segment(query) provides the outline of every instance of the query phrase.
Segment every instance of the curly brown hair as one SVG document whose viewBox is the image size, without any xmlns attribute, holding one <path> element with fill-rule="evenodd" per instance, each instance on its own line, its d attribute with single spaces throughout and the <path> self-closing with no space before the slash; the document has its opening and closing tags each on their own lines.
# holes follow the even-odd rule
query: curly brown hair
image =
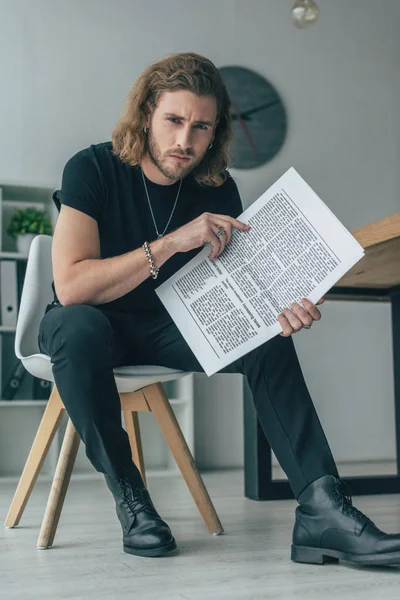
<svg viewBox="0 0 400 600">
<path fill-rule="evenodd" d="M 230 113 L 230 101 L 228 93 L 217 68 L 209 59 L 194 53 L 179 53 L 169 55 L 146 68 L 130 88 L 124 112 L 116 124 L 112 134 L 113 151 L 123 161 L 133 166 L 141 163 L 146 151 L 146 136 L 144 132 L 144 123 L 146 116 L 146 104 L 155 109 L 163 93 L 167 91 L 188 90 L 200 96 L 212 96 L 216 98 L 217 106 L 217 125 L 212 147 L 193 171 L 193 176 L 199 184 L 218 187 L 224 182 L 227 176 L 226 171 L 230 162 L 230 150 L 232 139 L 232 129 Z"/>
</svg>

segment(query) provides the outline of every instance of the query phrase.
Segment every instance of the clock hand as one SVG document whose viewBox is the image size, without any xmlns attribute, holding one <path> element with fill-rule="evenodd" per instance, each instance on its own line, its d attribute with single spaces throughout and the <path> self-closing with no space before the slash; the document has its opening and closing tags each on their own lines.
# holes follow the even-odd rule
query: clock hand
<svg viewBox="0 0 400 600">
<path fill-rule="evenodd" d="M 232 100 L 231 102 L 232 106 L 235 111 L 237 114 L 237 119 L 244 132 L 244 133 L 247 138 L 255 156 L 258 156 L 258 151 L 246 124 L 242 118 L 239 110 L 236 104 Z"/>
<path fill-rule="evenodd" d="M 250 120 L 252 119 L 248 119 L 248 116 L 255 113 L 260 111 L 271 107 L 279 103 L 276 99 L 273 101 L 268 103 L 264 103 L 263 105 L 250 109 L 239 114 L 240 117 L 244 120 Z M 232 120 L 238 120 L 238 116 L 233 114 L 234 115 L 231 115 Z"/>
</svg>

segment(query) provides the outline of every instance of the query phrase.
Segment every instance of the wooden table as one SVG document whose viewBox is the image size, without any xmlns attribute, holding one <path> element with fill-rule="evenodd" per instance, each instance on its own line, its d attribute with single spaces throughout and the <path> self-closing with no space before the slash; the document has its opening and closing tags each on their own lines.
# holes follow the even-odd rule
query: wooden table
<svg viewBox="0 0 400 600">
<path fill-rule="evenodd" d="M 391 302 L 394 373 L 395 408 L 395 418 L 397 469 L 397 475 L 347 477 L 341 478 L 348 483 L 354 494 L 400 493 L 400 212 L 386 218 L 350 232 L 365 250 L 365 255 L 324 297 L 330 300 L 342 300 Z M 294 498 L 287 480 L 272 480 L 271 449 L 258 422 L 251 395 L 246 381 L 244 381 L 245 466 L 245 496 L 255 500 Z"/>
</svg>

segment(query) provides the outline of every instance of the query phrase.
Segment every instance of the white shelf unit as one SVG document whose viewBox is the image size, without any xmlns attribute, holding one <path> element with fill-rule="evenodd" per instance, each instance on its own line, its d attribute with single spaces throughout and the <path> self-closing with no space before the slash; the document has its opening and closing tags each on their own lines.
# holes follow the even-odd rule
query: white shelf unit
<svg viewBox="0 0 400 600">
<path fill-rule="evenodd" d="M 14 350 L 16 326 L 3 325 L 0 312 L 0 477 L 9 476 L 19 476 L 23 467 L 46 404 L 46 400 L 32 400 L 32 387 L 33 381 L 30 375 L 26 374 L 14 400 L 6 400 L 1 398 L 1 393 L 4 385 L 17 362 Z M 7 225 L 15 210 L 34 207 L 40 210 L 45 210 L 53 221 L 55 216 L 51 198 L 54 187 L 43 185 L 22 185 L 16 182 L 0 182 L 0 261 L 16 261 L 18 269 L 23 269 L 26 263 L 27 256 L 16 251 L 16 241 L 8 235 L 6 231 Z M 44 471 L 48 473 L 52 470 L 51 460 L 54 450 L 52 450 L 44 465 Z M 7 281 L 0 281 L 1 286 L 7 286 Z"/>
<path fill-rule="evenodd" d="M 1 325 L 0 318 L 0 479 L 17 480 L 21 473 L 46 405 L 48 401 L 32 400 L 28 384 L 29 378 L 25 377 L 16 399 L 9 401 L 1 398 L 3 384 L 16 361 L 14 350 L 15 327 Z M 50 198 L 55 187 L 45 187 L 25 186 L 0 182 L 0 260 L 14 260 L 25 263 L 28 257 L 17 252 L 15 241 L 6 234 L 6 225 L 14 210 L 32 205 L 40 209 L 46 208 L 54 224 L 58 214 Z M 139 413 L 139 418 L 146 472 L 150 474 L 174 475 L 179 473 L 174 460 L 160 432 L 152 413 Z M 163 384 L 191 452 L 194 454 L 194 438 L 193 375 L 188 375 L 183 378 Z M 40 477 L 48 480 L 54 473 L 66 425 L 65 417 L 54 440 L 42 469 Z M 89 477 L 95 475 L 94 469 L 87 458 L 83 444 L 81 443 L 74 471 L 78 476 Z"/>
</svg>

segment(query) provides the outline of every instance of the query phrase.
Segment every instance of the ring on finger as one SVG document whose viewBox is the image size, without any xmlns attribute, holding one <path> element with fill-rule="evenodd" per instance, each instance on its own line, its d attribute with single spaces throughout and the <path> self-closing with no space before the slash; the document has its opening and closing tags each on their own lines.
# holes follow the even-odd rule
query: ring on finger
<svg viewBox="0 0 400 600">
<path fill-rule="evenodd" d="M 223 237 L 225 234 L 226 233 L 224 229 L 220 226 L 219 226 L 216 233 L 215 234 L 219 239 Z"/>
</svg>

